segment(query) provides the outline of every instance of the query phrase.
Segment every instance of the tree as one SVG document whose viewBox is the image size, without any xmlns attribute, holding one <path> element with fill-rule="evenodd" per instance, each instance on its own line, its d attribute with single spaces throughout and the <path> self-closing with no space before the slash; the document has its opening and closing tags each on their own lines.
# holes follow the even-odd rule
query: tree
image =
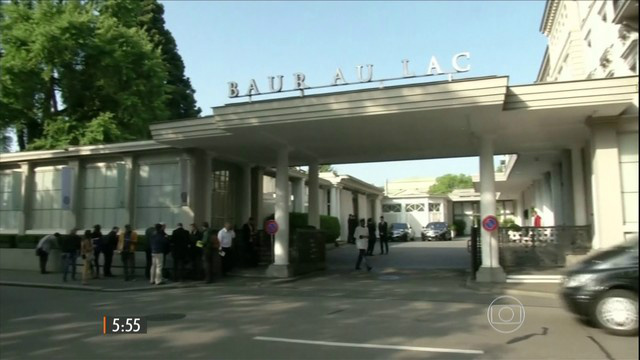
<svg viewBox="0 0 640 360">
<path fill-rule="evenodd" d="M 331 166 L 333 165 L 327 164 L 321 164 L 323 165 L 319 165 L 318 170 L 320 172 L 335 172 L 335 169 Z"/>
<path fill-rule="evenodd" d="M 456 189 L 473 188 L 473 182 L 471 176 L 463 174 L 456 175 L 454 174 L 447 174 L 436 178 L 436 183 L 431 186 L 428 190 L 429 194 L 436 195 L 436 194 L 441 195 L 449 194 L 451 192 Z"/>
<path fill-rule="evenodd" d="M 0 60 L 0 127 L 7 124 L 15 129 L 20 150 L 60 148 L 64 146 L 114 142 L 149 138 L 149 122 L 167 119 L 165 87 L 167 80 L 167 72 L 160 53 L 149 40 L 146 32 L 135 26 L 127 26 L 107 12 L 100 12 L 101 1 L 17 1 L 10 4 L 4 4 L 0 28 L 2 43 L 2 56 Z"/>
<path fill-rule="evenodd" d="M 180 119 L 196 117 L 200 115 L 201 109 L 196 106 L 195 93 L 190 81 L 184 74 L 185 68 L 182 58 L 178 52 L 176 43 L 171 33 L 165 26 L 163 5 L 156 0 L 143 0 L 139 1 L 123 0 L 102 0 L 99 4 L 99 9 L 102 14 L 107 14 L 119 20 L 124 26 L 132 28 L 140 28 L 146 33 L 149 40 L 160 53 L 167 70 L 167 81 L 164 87 L 165 95 L 164 104 L 169 113 L 168 119 Z"/>
</svg>

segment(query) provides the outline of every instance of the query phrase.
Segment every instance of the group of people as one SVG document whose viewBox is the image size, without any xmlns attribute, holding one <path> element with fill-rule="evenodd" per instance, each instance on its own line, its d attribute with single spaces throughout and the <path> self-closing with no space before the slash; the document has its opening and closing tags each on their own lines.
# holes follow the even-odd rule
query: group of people
<svg viewBox="0 0 640 360">
<path fill-rule="evenodd" d="M 366 260 L 366 256 L 373 256 L 377 239 L 380 239 L 380 255 L 389 254 L 388 237 L 388 225 L 382 215 L 378 224 L 376 225 L 372 218 L 366 220 L 363 218 L 359 220 L 354 214 L 349 214 L 348 223 L 348 243 L 355 244 L 358 250 L 358 256 L 355 269 L 360 270 L 360 266 L 363 260 L 369 272 L 372 268 Z"/>
<path fill-rule="evenodd" d="M 174 281 L 183 281 L 187 278 L 212 282 L 217 278 L 228 273 L 234 266 L 233 240 L 236 236 L 231 223 L 227 222 L 221 230 L 217 231 L 210 228 L 208 222 L 203 222 L 201 228 L 194 223 L 189 231 L 184 228 L 182 223 L 177 224 L 171 235 L 167 234 L 165 224 L 161 222 L 145 230 L 146 244 L 145 250 L 146 256 L 145 276 L 151 284 L 159 285 L 164 282 L 163 270 L 166 263 L 166 255 L 171 254 L 173 261 L 173 269 L 172 273 Z M 95 225 L 92 230 L 86 230 L 82 236 L 78 235 L 78 229 L 73 229 L 66 236 L 58 233 L 44 236 L 38 243 L 36 249 L 41 273 L 46 274 L 46 266 L 53 244 L 58 243 L 62 255 L 63 281 L 66 282 L 70 273 L 72 280 L 76 280 L 76 262 L 79 255 L 83 260 L 82 284 L 87 284 L 90 278 L 100 278 L 100 255 L 103 254 L 102 276 L 113 277 L 111 270 L 114 252 L 120 254 L 122 260 L 124 281 L 135 281 L 135 253 L 138 246 L 138 233 L 129 225 L 125 225 L 124 230 L 114 227 L 106 235 L 102 234 L 100 225 Z M 250 248 L 257 236 L 257 230 L 252 218 L 243 227 L 243 234 L 248 241 Z"/>
</svg>

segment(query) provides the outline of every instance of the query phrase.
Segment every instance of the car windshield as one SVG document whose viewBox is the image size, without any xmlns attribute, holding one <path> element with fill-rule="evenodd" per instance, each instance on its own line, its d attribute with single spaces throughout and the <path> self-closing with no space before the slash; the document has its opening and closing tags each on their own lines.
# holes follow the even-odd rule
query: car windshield
<svg viewBox="0 0 640 360">
<path fill-rule="evenodd" d="M 401 223 L 395 223 L 391 225 L 391 229 L 394 230 L 403 230 L 408 228 L 407 224 Z"/>
<path fill-rule="evenodd" d="M 442 230 L 446 228 L 446 223 L 438 222 L 440 223 L 430 223 L 425 227 L 426 229 L 435 230 Z"/>
</svg>

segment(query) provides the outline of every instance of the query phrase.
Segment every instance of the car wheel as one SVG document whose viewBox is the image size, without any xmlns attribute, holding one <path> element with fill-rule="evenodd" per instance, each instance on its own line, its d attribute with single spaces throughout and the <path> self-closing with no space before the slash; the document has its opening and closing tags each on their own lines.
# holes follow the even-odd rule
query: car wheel
<svg viewBox="0 0 640 360">
<path fill-rule="evenodd" d="M 638 332 L 638 308 L 637 295 L 629 291 L 616 289 L 607 292 L 598 299 L 593 310 L 593 321 L 607 332 L 615 335 L 628 336 L 635 336 Z"/>
</svg>

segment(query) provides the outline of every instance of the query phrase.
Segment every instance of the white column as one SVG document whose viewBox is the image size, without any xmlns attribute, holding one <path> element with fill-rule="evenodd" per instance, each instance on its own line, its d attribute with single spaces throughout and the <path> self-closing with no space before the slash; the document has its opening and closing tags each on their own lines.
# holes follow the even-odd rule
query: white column
<svg viewBox="0 0 640 360">
<path fill-rule="evenodd" d="M 607 248 L 624 242 L 621 184 L 619 165 L 618 141 L 615 122 L 605 122 L 603 123 L 592 123 L 591 129 L 592 131 L 593 175 L 594 223 L 595 236 L 593 243 L 593 249 Z"/>
<path fill-rule="evenodd" d="M 543 176 L 542 185 L 543 214 L 541 214 L 542 220 L 542 226 L 554 226 L 554 214 L 552 202 L 551 177 L 550 172 L 546 172 Z"/>
<path fill-rule="evenodd" d="M 264 190 L 264 169 L 261 167 L 257 167 L 253 169 L 252 174 L 253 187 L 252 190 L 252 216 L 256 219 L 256 223 L 259 228 L 262 228 L 264 219 L 267 215 L 263 214 Z"/>
<path fill-rule="evenodd" d="M 552 210 L 554 222 L 554 226 L 566 224 L 564 222 L 563 212 L 564 212 L 562 200 L 562 174 L 560 162 L 552 165 L 551 176 L 551 186 L 552 206 Z"/>
<path fill-rule="evenodd" d="M 275 258 L 274 265 L 289 265 L 289 204 L 290 200 L 289 189 L 289 149 L 283 148 L 278 151 L 277 157 L 276 182 L 275 221 L 279 224 L 279 229 L 275 236 L 275 241 L 274 252 Z"/>
<path fill-rule="evenodd" d="M 130 224 L 134 230 L 136 228 L 134 219 L 135 205 L 135 160 L 133 156 L 123 156 L 124 166 L 124 182 L 125 186 L 124 193 L 124 210 L 125 214 L 124 218 L 125 224 L 122 225 Z M 191 194 L 195 194 L 195 190 L 194 192 Z M 194 179 L 196 177 L 191 177 Z"/>
<path fill-rule="evenodd" d="M 480 152 L 480 198 L 481 218 L 491 215 L 495 215 L 496 209 L 495 178 L 493 157 L 494 155 L 493 142 L 493 138 L 485 135 L 481 137 Z M 505 275 L 499 264 L 497 233 L 488 231 L 481 229 L 482 255 L 482 265 L 476 277 L 478 281 L 485 282 L 500 282 L 505 281 Z"/>
<path fill-rule="evenodd" d="M 573 198 L 573 189 L 571 175 L 571 151 L 566 149 L 562 151 L 562 161 L 561 166 L 562 178 L 561 191 L 562 193 L 563 225 L 575 225 L 574 221 Z"/>
<path fill-rule="evenodd" d="M 308 201 L 308 224 L 315 227 L 319 229 L 320 225 L 319 206 L 319 183 L 318 162 L 314 160 L 309 163 L 308 186 L 309 190 Z"/>
<path fill-rule="evenodd" d="M 543 189 L 542 180 L 539 179 L 534 181 L 533 187 L 534 195 L 534 205 L 535 211 L 539 213 L 540 216 L 543 216 Z M 529 218 L 530 220 L 530 226 L 534 226 L 533 214 L 531 213 Z"/>
<path fill-rule="evenodd" d="M 33 164 L 26 162 L 24 163 L 20 163 L 21 177 L 21 198 L 20 196 L 21 203 L 19 207 L 20 210 L 17 217 L 18 225 L 17 223 L 18 230 L 18 234 L 23 235 L 30 227 L 29 219 L 31 215 L 34 179 Z"/>
<path fill-rule="evenodd" d="M 292 187 L 294 199 L 293 204 L 293 211 L 299 213 L 304 213 L 305 193 L 305 182 L 303 178 L 295 178 L 292 182 Z"/>
<path fill-rule="evenodd" d="M 380 215 L 381 217 L 382 215 L 382 196 L 377 196 L 375 200 L 375 215 L 374 220 L 376 223 L 379 222 Z"/>
<path fill-rule="evenodd" d="M 251 216 L 252 210 L 252 183 L 251 185 L 252 175 L 251 166 L 248 164 L 244 164 L 242 167 L 242 202 L 241 206 L 242 212 L 242 217 L 241 222 L 243 223 L 248 220 Z"/>
<path fill-rule="evenodd" d="M 70 201 L 69 206 L 65 208 L 63 198 L 63 226 L 66 232 L 79 225 L 80 221 L 79 216 L 81 205 L 80 192 L 79 188 L 80 182 L 80 172 L 81 170 L 80 161 L 76 159 L 77 160 L 70 160 L 66 166 L 70 169 L 70 191 L 69 189 Z M 63 197 L 65 197 L 64 190 L 63 192 Z"/>
<path fill-rule="evenodd" d="M 330 187 L 330 216 L 336 217 L 340 220 L 340 207 L 340 188 L 334 185 Z"/>
<path fill-rule="evenodd" d="M 585 189 L 584 174 L 582 154 L 582 150 L 580 146 L 575 146 L 571 148 L 571 167 L 573 195 L 574 219 L 575 226 L 580 226 L 587 225 L 587 208 L 585 198 L 586 194 Z"/>
<path fill-rule="evenodd" d="M 516 202 L 516 212 L 515 217 L 517 224 L 521 226 L 525 226 L 525 220 L 523 216 L 523 215 L 525 208 L 524 191 L 521 191 Z"/>
</svg>

